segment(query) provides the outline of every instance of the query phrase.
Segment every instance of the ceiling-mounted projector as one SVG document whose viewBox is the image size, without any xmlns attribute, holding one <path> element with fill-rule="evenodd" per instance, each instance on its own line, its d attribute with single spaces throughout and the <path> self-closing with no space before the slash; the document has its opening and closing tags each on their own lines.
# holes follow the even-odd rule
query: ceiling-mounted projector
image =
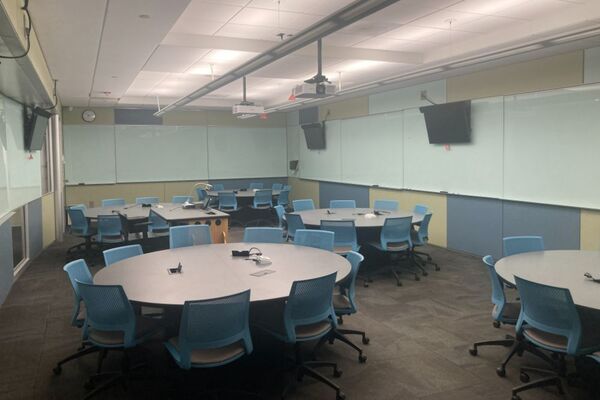
<svg viewBox="0 0 600 400">
<path fill-rule="evenodd" d="M 232 114 L 236 116 L 237 118 L 242 119 L 254 117 L 260 115 L 264 113 L 264 106 L 260 105 L 256 105 L 253 103 L 248 102 L 244 102 L 239 104 L 235 104 L 232 108 Z"/>
<path fill-rule="evenodd" d="M 306 83 L 306 82 L 295 86 L 293 90 L 293 95 L 297 98 L 321 98 L 334 95 L 337 89 L 336 85 L 328 82 L 312 83 Z"/>
</svg>

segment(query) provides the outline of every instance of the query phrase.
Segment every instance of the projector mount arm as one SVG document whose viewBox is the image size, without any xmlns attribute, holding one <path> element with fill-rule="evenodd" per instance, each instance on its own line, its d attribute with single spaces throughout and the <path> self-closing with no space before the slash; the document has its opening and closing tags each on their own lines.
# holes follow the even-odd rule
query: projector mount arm
<svg viewBox="0 0 600 400">
<path fill-rule="evenodd" d="M 317 74 L 313 77 L 309 79 L 304 81 L 305 83 L 314 84 L 326 83 L 330 83 L 326 76 L 322 75 L 322 39 L 317 39 L 317 65 L 318 69 Z"/>
</svg>

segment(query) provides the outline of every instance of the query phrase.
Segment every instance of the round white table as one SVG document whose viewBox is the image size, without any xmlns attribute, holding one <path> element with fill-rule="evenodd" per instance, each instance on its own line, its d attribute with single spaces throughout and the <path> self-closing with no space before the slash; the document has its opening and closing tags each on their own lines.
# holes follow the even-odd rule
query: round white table
<svg viewBox="0 0 600 400">
<path fill-rule="evenodd" d="M 416 214 L 411 212 L 397 211 L 387 212 L 383 211 L 381 215 L 377 215 L 371 218 L 367 218 L 366 214 L 373 214 L 374 210 L 370 208 L 335 208 L 333 209 L 317 209 L 294 212 L 302 217 L 303 225 L 312 226 L 320 226 L 321 220 L 354 220 L 356 228 L 382 228 L 386 218 L 408 217 L 412 217 L 412 222 L 416 224 L 422 222 L 425 214 Z"/>
<path fill-rule="evenodd" d="M 589 272 L 596 278 L 600 278 L 600 252 L 594 251 L 564 250 L 555 250 L 551 251 L 528 252 L 502 258 L 495 265 L 496 273 L 505 280 L 513 284 L 515 283 L 514 275 L 530 281 L 551 286 L 560 287 L 569 289 L 576 305 L 600 310 L 600 285 L 584 277 L 584 272 Z"/>
<path fill-rule="evenodd" d="M 242 243 L 231 243 L 193 246 L 149 253 L 124 260 L 102 269 L 94 276 L 94 283 L 108 285 L 122 285 L 129 299 L 135 302 L 152 305 L 173 306 L 183 305 L 186 300 L 201 300 L 221 297 L 251 289 L 251 301 L 275 300 L 288 297 L 293 281 L 310 279 L 337 272 L 336 282 L 342 281 L 350 272 L 351 266 L 346 259 L 332 252 L 313 248 L 288 244 Z M 246 250 L 252 247 L 258 247 L 264 255 L 271 258 L 272 265 L 259 266 L 244 257 L 232 257 L 231 250 Z M 180 261 L 183 267 L 181 274 L 169 274 L 167 269 L 176 267 Z M 254 276 L 250 274 L 270 269 L 275 272 L 261 276 Z"/>
</svg>

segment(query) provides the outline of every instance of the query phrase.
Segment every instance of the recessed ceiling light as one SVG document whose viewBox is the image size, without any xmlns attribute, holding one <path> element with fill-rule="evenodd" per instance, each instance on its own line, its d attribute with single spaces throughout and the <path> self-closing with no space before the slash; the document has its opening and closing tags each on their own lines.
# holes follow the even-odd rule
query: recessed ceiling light
<svg viewBox="0 0 600 400">
<path fill-rule="evenodd" d="M 150 19 L 150 15 L 146 14 L 141 14 L 137 16 L 141 19 Z"/>
</svg>

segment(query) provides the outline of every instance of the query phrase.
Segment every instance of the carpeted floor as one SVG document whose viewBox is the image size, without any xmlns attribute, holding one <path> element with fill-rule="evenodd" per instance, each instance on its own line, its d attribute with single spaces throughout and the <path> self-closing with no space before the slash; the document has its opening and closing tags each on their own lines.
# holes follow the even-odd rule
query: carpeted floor
<svg viewBox="0 0 600 400">
<path fill-rule="evenodd" d="M 514 359 L 508 366 L 506 378 L 499 378 L 494 370 L 508 349 L 495 347 L 481 348 L 478 357 L 469 356 L 467 349 L 473 341 L 500 338 L 510 332 L 510 328 L 492 328 L 489 278 L 479 258 L 430 246 L 429 251 L 442 268 L 417 282 L 408 274 L 404 275 L 404 287 L 397 287 L 390 274 L 377 275 L 369 288 L 356 287 L 360 310 L 357 315 L 345 318 L 344 327 L 366 330 L 371 341 L 364 349 L 368 358 L 367 364 L 358 364 L 356 352 L 341 343 L 325 345 L 318 358 L 338 362 L 344 374 L 335 380 L 349 399 L 410 399 L 433 400 L 467 399 L 509 400 L 512 386 L 519 384 L 519 364 L 540 364 L 529 355 Z M 52 369 L 58 360 L 74 351 L 80 343 L 80 331 L 69 324 L 72 307 L 72 291 L 62 267 L 65 261 L 65 249 L 74 242 L 55 243 L 35 260 L 14 286 L 6 301 L 0 308 L 0 399 L 78 399 L 85 395 L 84 383 L 96 367 L 96 356 L 92 355 L 65 365 L 60 376 L 53 376 Z M 134 353 L 134 358 L 146 358 L 150 367 L 125 388 L 117 386 L 98 397 L 104 399 L 123 399 L 204 398 L 203 391 L 212 388 L 227 388 L 258 393 L 260 398 L 277 398 L 285 382 L 281 369 L 284 347 L 276 341 L 256 334 L 254 355 L 230 366 L 214 371 L 180 371 L 171 360 L 158 339 Z M 290 395 L 289 399 L 336 399 L 333 390 L 306 377 Z M 552 389 L 524 392 L 522 399 L 556 399 L 563 398 Z M 106 360 L 105 369 L 119 366 L 120 353 L 113 353 Z M 592 399 L 580 389 L 567 388 L 572 399 Z M 218 398 L 253 398 L 240 394 L 226 394 Z M 230 241 L 241 238 L 241 231 L 232 231 Z"/>
</svg>

